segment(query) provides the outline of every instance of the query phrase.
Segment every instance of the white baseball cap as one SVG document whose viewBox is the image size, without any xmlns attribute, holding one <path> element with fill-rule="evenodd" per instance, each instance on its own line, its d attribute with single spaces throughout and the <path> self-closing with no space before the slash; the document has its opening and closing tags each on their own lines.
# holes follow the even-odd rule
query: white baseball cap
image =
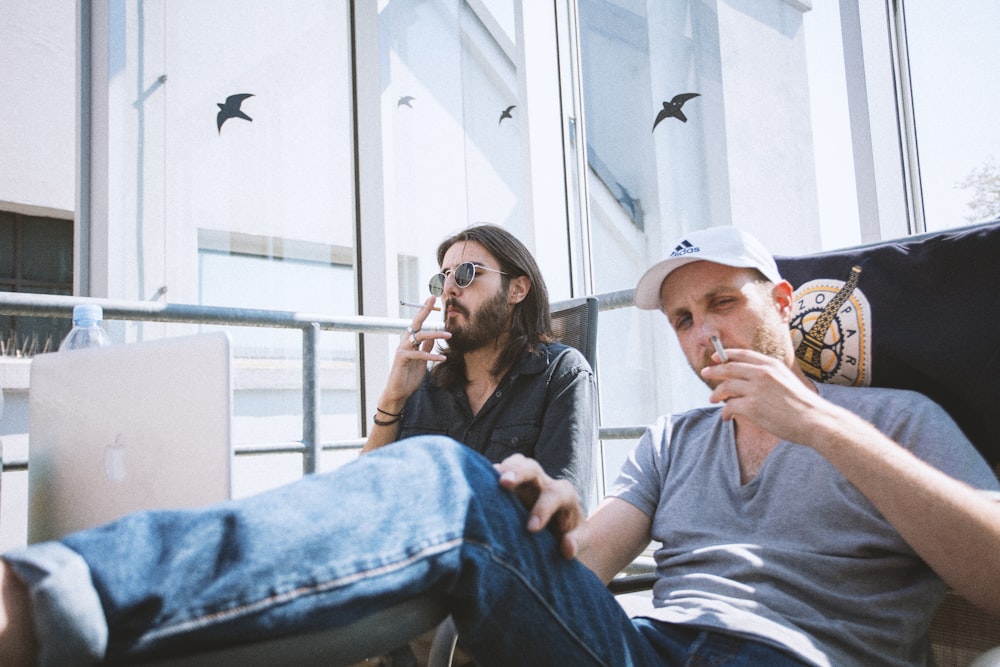
<svg viewBox="0 0 1000 667">
<path fill-rule="evenodd" d="M 661 288 L 664 281 L 672 271 L 684 265 L 699 261 L 707 261 L 734 267 L 758 269 L 770 282 L 779 283 L 782 279 L 773 257 L 756 238 L 731 226 L 721 226 L 691 232 L 678 242 L 668 257 L 649 268 L 639 280 L 634 291 L 634 303 L 639 309 L 656 310 L 661 308 Z"/>
</svg>

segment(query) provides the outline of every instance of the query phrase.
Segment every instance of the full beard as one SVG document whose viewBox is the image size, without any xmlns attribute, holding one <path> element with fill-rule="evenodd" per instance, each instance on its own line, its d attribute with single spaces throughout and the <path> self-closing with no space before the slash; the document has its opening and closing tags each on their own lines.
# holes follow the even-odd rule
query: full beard
<svg viewBox="0 0 1000 667">
<path fill-rule="evenodd" d="M 467 325 L 459 325 L 453 322 L 446 322 L 446 328 L 452 335 L 447 344 L 450 349 L 463 354 L 478 349 L 494 342 L 509 328 L 509 307 L 507 301 L 507 293 L 503 290 L 498 290 L 496 294 L 473 315 L 461 305 L 456 303 L 447 303 L 444 307 L 456 306 L 463 312 L 468 320 Z"/>
</svg>

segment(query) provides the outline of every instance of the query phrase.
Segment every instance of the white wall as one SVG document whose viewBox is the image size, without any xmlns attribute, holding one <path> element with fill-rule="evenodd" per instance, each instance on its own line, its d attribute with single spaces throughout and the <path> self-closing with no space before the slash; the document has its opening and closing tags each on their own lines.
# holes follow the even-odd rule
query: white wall
<svg viewBox="0 0 1000 667">
<path fill-rule="evenodd" d="M 76 43 L 75 2 L 63 0 L 0 0 L 0 209 L 32 215 L 72 219 L 75 201 L 76 91 Z M 0 358 L 0 389 L 4 394 L 3 408 L 0 412 L 0 445 L 6 459 L 23 459 L 27 453 L 27 390 L 29 361 Z M 23 543 L 26 527 L 25 501 L 27 473 L 7 473 L 2 480 L 4 502 L 0 503 L 0 552 Z"/>
<path fill-rule="evenodd" d="M 75 3 L 64 0 L 0 0 L 0 113 L 0 209 L 65 218 L 72 218 L 75 193 L 75 50 L 76 46 Z"/>
</svg>

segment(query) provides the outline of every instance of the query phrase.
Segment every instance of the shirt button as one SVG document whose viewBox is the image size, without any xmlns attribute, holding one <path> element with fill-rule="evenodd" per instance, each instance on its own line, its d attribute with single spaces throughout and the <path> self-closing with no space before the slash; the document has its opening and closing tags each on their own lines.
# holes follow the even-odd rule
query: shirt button
<svg viewBox="0 0 1000 667">
<path fill-rule="evenodd" d="M 500 397 L 502 396 L 502 390 L 497 390 L 495 394 L 495 396 L 499 398 Z"/>
</svg>

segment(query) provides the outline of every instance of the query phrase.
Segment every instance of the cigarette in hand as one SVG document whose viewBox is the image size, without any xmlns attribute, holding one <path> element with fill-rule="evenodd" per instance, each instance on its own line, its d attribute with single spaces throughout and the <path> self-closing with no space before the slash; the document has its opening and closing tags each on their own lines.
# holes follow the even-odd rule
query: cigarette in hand
<svg viewBox="0 0 1000 667">
<path fill-rule="evenodd" d="M 415 308 L 423 308 L 424 304 L 411 303 L 401 300 L 398 303 L 402 306 L 410 307 Z M 442 309 L 438 306 L 433 306 L 431 310 L 434 311 L 439 311 Z"/>
<path fill-rule="evenodd" d="M 727 362 L 728 358 L 726 353 L 718 337 L 713 335 L 711 339 L 716 351 L 722 362 Z"/>
</svg>

